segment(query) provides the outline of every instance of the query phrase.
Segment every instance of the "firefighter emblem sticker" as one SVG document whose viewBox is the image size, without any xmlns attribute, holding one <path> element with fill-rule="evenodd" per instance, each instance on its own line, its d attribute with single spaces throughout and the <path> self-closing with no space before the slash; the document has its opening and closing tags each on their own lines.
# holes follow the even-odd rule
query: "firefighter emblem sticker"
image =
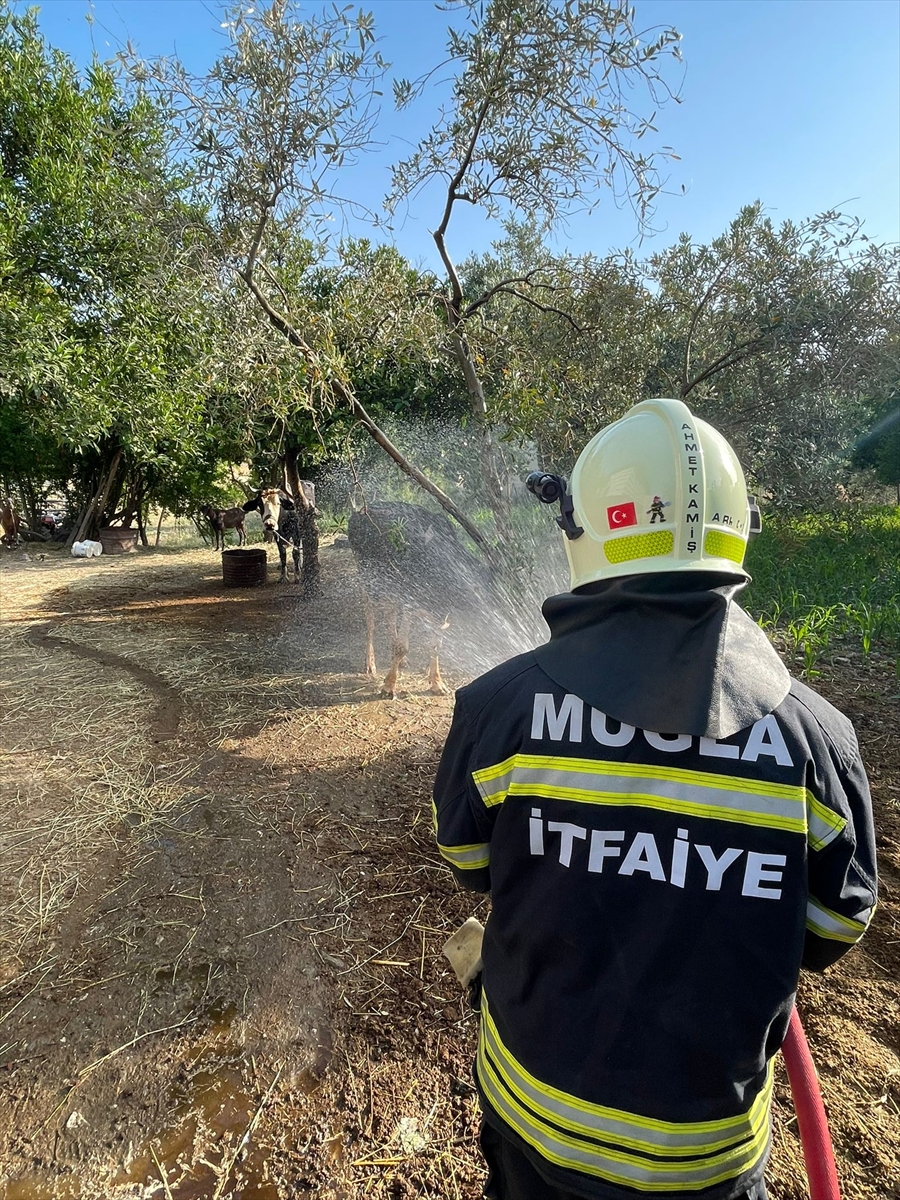
<svg viewBox="0 0 900 1200">
<path fill-rule="evenodd" d="M 607 508 L 607 518 L 610 529 L 617 529 L 638 524 L 637 516 L 634 502 L 629 502 Z"/>
<path fill-rule="evenodd" d="M 665 508 L 671 506 L 671 501 L 663 501 L 658 495 L 654 495 L 651 506 L 647 511 L 647 515 L 651 515 L 650 524 L 655 524 L 658 518 L 661 523 L 666 523 L 666 519 L 664 513 Z"/>
</svg>

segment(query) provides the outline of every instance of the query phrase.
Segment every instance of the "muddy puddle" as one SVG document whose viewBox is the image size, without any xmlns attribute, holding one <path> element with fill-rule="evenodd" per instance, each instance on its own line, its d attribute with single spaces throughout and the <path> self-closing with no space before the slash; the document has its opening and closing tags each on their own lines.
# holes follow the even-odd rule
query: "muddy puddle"
<svg viewBox="0 0 900 1200">
<path fill-rule="evenodd" d="M 239 1200 L 279 1200 L 280 1190 L 270 1175 L 267 1154 L 254 1140 L 254 1129 L 277 1080 L 272 1079 L 269 1090 L 247 1089 L 245 1062 L 232 1030 L 237 1010 L 229 1008 L 216 1018 L 202 1042 L 186 1058 L 185 1080 L 170 1096 L 170 1125 L 130 1152 L 127 1162 L 106 1180 L 107 1193 L 143 1200 L 217 1200 L 227 1196 Z M 49 1179 L 43 1173 L 0 1184 L 0 1200 L 76 1200 L 86 1195 L 97 1196 L 96 1187 L 84 1186 L 76 1171 Z M 311 1094 L 319 1083 L 312 1071 L 291 1075 L 291 1090 Z M 65 1120 L 66 1129 L 77 1131 L 84 1119 L 76 1107 Z"/>
</svg>

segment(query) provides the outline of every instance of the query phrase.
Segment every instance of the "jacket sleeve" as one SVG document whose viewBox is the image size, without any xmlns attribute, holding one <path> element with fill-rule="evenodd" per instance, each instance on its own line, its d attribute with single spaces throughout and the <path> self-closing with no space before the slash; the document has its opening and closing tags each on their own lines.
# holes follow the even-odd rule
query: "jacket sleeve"
<svg viewBox="0 0 900 1200">
<path fill-rule="evenodd" d="M 461 699 L 457 696 L 452 723 L 437 771 L 433 796 L 434 823 L 439 851 L 458 882 L 468 889 L 481 892 L 490 891 L 490 842 L 492 821 L 472 778 L 471 762 L 475 747 L 475 740 L 466 717 Z"/>
<path fill-rule="evenodd" d="M 873 915 L 877 898 L 877 873 L 872 810 L 868 783 L 854 735 L 849 753 L 842 755 L 833 752 L 816 763 L 816 778 L 808 794 L 808 901 L 803 966 L 821 972 L 842 957 L 863 935 Z"/>
</svg>

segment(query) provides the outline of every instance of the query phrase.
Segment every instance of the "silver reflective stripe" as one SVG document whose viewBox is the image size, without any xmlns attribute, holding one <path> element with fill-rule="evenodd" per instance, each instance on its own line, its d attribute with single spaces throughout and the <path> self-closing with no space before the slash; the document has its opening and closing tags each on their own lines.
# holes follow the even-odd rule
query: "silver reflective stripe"
<svg viewBox="0 0 900 1200">
<path fill-rule="evenodd" d="M 603 1106 L 588 1104 L 540 1082 L 521 1067 L 501 1043 L 485 1002 L 482 1006 L 482 1035 L 498 1074 L 508 1089 L 538 1114 L 577 1134 L 585 1134 L 655 1155 L 686 1156 L 708 1155 L 717 1150 L 754 1137 L 765 1120 L 768 1096 L 761 1093 L 749 1112 L 735 1117 L 700 1123 L 675 1123 L 643 1118 Z"/>
<path fill-rule="evenodd" d="M 478 1059 L 478 1076 L 489 1102 L 509 1125 L 544 1157 L 560 1166 L 645 1191 L 694 1190 L 736 1178 L 756 1165 L 765 1153 L 769 1141 L 768 1127 L 761 1137 L 739 1151 L 684 1163 L 670 1164 L 648 1160 L 603 1146 L 587 1143 L 560 1132 L 539 1121 L 504 1090 L 481 1044 Z"/>
<path fill-rule="evenodd" d="M 454 846 L 444 846 L 438 843 L 438 848 L 443 858 L 450 863 L 462 869 L 473 869 L 489 865 L 490 849 L 489 843 Z"/>
<path fill-rule="evenodd" d="M 501 803 L 505 797 L 512 777 L 514 767 L 518 756 L 513 756 L 503 762 L 492 767 L 473 773 L 473 778 L 486 806 L 490 807 Z"/>
<path fill-rule="evenodd" d="M 846 819 L 829 809 L 815 798 L 812 794 L 808 792 L 807 807 L 808 829 L 808 841 L 812 848 L 818 851 L 823 849 L 838 837 L 845 827 Z"/>
<path fill-rule="evenodd" d="M 847 942 L 852 944 L 859 940 L 865 931 L 874 910 L 870 908 L 859 914 L 857 919 L 847 918 L 827 908 L 810 898 L 807 905 L 806 927 L 823 938 Z"/>
<path fill-rule="evenodd" d="M 694 809 L 697 815 L 755 824 L 763 824 L 802 833 L 806 832 L 804 800 L 719 788 L 706 784 L 676 782 L 670 779 L 553 769 L 538 767 L 518 766 L 513 769 L 508 794 L 545 794 L 544 789 L 583 792 L 589 802 L 601 804 L 644 804 L 653 808 L 653 800 L 671 801 L 677 811 L 690 813 Z M 577 799 L 573 795 L 560 798 Z"/>
</svg>

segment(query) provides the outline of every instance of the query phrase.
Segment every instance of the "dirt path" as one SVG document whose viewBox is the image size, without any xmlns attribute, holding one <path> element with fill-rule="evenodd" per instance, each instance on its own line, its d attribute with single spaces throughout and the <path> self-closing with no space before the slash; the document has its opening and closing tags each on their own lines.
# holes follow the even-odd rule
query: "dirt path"
<svg viewBox="0 0 900 1200">
<path fill-rule="evenodd" d="M 363 629 L 347 550 L 325 549 L 323 596 L 305 606 L 292 586 L 224 593 L 211 552 L 2 565 L 5 718 L 0 821 L 0 1158 L 0 1200 L 53 1197 L 291 1198 L 425 1197 L 476 1200 L 482 1179 L 473 1141 L 477 1120 L 469 1067 L 475 1027 L 438 953 L 445 938 L 476 906 L 451 883 L 433 850 L 428 800 L 451 701 L 426 695 L 421 674 L 410 675 L 407 693 L 392 704 L 375 699 L 378 687 L 361 674 Z M 848 1200 L 884 1200 L 900 1179 L 900 1050 L 897 985 L 900 968 L 900 768 L 889 717 L 897 686 L 881 662 L 853 660 L 818 682 L 858 723 L 879 810 L 884 899 L 865 945 L 823 980 L 804 980 L 801 1004 L 826 1093 Z M 798 1145 L 781 1081 L 771 1194 L 777 1200 L 799 1200 L 804 1194 Z M 448 684 L 462 683 L 468 664 L 450 629 Z"/>
</svg>

